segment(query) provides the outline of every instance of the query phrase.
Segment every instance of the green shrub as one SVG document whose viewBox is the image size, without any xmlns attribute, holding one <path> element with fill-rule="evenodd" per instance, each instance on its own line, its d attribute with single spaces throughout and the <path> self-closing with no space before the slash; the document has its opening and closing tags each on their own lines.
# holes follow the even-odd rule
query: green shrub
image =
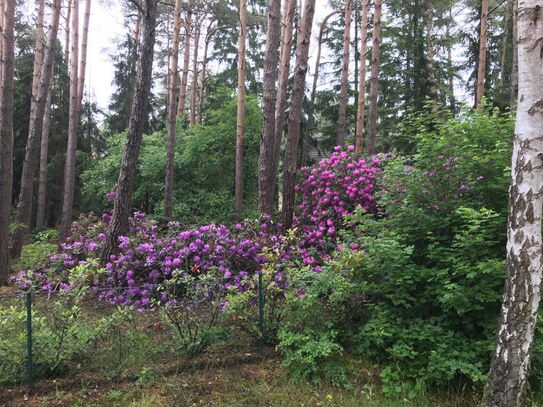
<svg viewBox="0 0 543 407">
<path fill-rule="evenodd" d="M 51 256 L 56 253 L 58 249 L 58 245 L 54 243 L 50 243 L 46 240 L 39 240 L 37 242 L 23 246 L 21 255 L 14 267 L 17 270 L 34 270 L 48 263 Z"/>
</svg>

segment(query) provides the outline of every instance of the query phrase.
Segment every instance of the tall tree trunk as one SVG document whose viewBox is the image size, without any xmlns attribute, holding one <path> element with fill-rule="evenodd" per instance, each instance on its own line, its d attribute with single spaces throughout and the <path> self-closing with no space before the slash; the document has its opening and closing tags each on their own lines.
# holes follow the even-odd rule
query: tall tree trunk
<svg viewBox="0 0 543 407">
<path fill-rule="evenodd" d="M 44 115 L 41 139 L 39 171 L 38 195 L 36 221 L 36 228 L 41 228 L 46 225 L 45 218 L 46 208 L 47 204 L 46 199 L 48 161 L 48 150 L 50 126 L 51 106 L 52 91 L 53 85 L 51 85 L 48 90 L 47 98 Z"/>
<path fill-rule="evenodd" d="M 275 131 L 274 142 L 273 157 L 271 173 L 271 188 L 274 192 L 278 190 L 277 186 L 277 182 L 280 154 L 280 149 L 282 142 L 283 129 L 286 116 L 287 95 L 288 87 L 288 81 L 290 70 L 290 65 L 294 16 L 296 9 L 296 0 L 285 0 L 282 15 L 283 17 L 282 22 L 279 71 L 277 98 Z"/>
<path fill-rule="evenodd" d="M 369 126 L 368 149 L 368 154 L 373 154 L 375 151 L 377 136 L 377 130 L 378 86 L 380 63 L 381 24 L 382 0 L 374 0 L 374 22 L 372 44 L 371 71 L 370 80 L 370 93 Z"/>
<path fill-rule="evenodd" d="M 72 148 L 75 154 L 75 144 L 78 126 L 78 110 L 79 92 L 78 88 L 79 82 L 78 76 L 79 64 L 79 0 L 72 0 L 71 26 L 70 31 L 71 36 L 70 43 L 71 48 L 70 55 L 70 97 L 68 123 L 68 137 L 64 177 L 62 204 L 62 210 L 60 219 L 60 234 L 61 240 L 65 238 L 71 218 L 71 213 L 69 218 L 67 217 L 68 213 L 66 213 L 67 207 L 66 201 L 69 199 L 70 192 L 67 190 L 68 184 L 66 179 L 72 175 L 67 173 L 70 171 L 71 167 L 68 162 L 70 159 Z"/>
<path fill-rule="evenodd" d="M 246 88 L 245 84 L 246 68 L 246 47 L 247 13 L 247 0 L 240 0 L 240 9 L 239 14 L 240 22 L 238 51 L 237 106 L 236 148 L 235 165 L 235 212 L 238 217 L 242 215 L 243 209 L 243 147 L 244 129 L 245 107 L 245 98 Z"/>
<path fill-rule="evenodd" d="M 64 60 L 68 66 L 69 62 L 69 58 L 70 36 L 70 32 L 71 10 L 71 0 L 67 0 L 66 2 L 67 12 L 66 10 L 65 25 L 65 30 L 64 51 Z"/>
<path fill-rule="evenodd" d="M 84 90 L 87 51 L 88 45 L 88 34 L 90 15 L 91 0 L 86 0 L 80 53 L 78 47 L 72 47 L 72 64 L 77 64 L 79 59 L 79 68 L 72 66 L 72 73 L 75 73 L 76 86 L 72 90 L 72 77 L 70 85 L 70 109 L 68 131 L 68 141 L 64 177 L 63 204 L 61 217 L 60 234 L 61 238 L 65 237 L 72 220 L 75 185 L 76 157 L 77 136 Z M 75 6 L 73 20 L 77 25 L 79 11 L 77 6 Z M 76 32 L 71 41 L 77 41 L 78 33 L 78 27 L 72 25 L 72 31 Z M 75 92 L 75 104 L 73 112 L 71 106 L 72 98 L 71 91 Z"/>
<path fill-rule="evenodd" d="M 263 117 L 264 119 L 262 136 L 260 144 L 259 169 L 259 198 L 260 210 L 262 214 L 273 215 L 274 207 L 274 187 L 275 183 L 271 181 L 274 176 L 272 172 L 273 167 L 274 141 L 275 135 L 276 113 L 277 96 L 276 83 L 278 72 L 279 48 L 280 43 L 281 21 L 281 0 L 269 0 L 268 7 L 267 35 L 264 62 L 263 91 Z"/>
<path fill-rule="evenodd" d="M 513 9 L 512 13 L 513 19 L 513 25 L 512 29 L 513 39 L 513 56 L 511 78 L 511 90 L 510 105 L 511 111 L 515 111 L 517 103 L 518 97 L 519 88 L 518 79 L 519 72 L 518 59 L 518 40 L 517 34 L 518 12 L 518 0 L 513 0 Z"/>
<path fill-rule="evenodd" d="M 198 59 L 200 36 L 201 32 L 201 28 L 202 20 L 196 22 L 194 38 L 193 61 L 192 75 L 191 92 L 191 104 L 189 120 L 189 125 L 194 125 L 196 122 L 197 93 L 198 75 Z"/>
<path fill-rule="evenodd" d="M 362 0 L 361 11 L 361 27 L 360 50 L 360 63 L 358 96 L 357 107 L 356 132 L 355 139 L 355 150 L 356 154 L 361 155 L 363 150 L 363 144 L 365 133 L 364 121 L 365 115 L 366 87 L 366 70 L 367 58 L 368 20 L 369 0 Z"/>
<path fill-rule="evenodd" d="M 499 80 L 500 88 L 504 88 L 505 81 L 507 54 L 507 46 L 509 38 L 509 25 L 511 16 L 512 0 L 505 0 L 504 30 L 502 37 L 502 46 L 500 66 L 500 73 Z"/>
<path fill-rule="evenodd" d="M 2 69 L 4 56 L 3 50 L 3 46 L 4 26 L 4 2 L 0 2 L 0 93 L 3 85 L 3 67 Z M 1 102 L 1 98 L 0 96 L 0 100 Z M 1 110 L 1 105 L 0 108 Z"/>
<path fill-rule="evenodd" d="M 346 119 L 348 99 L 349 79 L 350 46 L 350 37 L 352 14 L 353 0 L 346 0 L 344 15 L 343 53 L 342 58 L 341 80 L 338 116 L 337 126 L 336 145 L 342 146 L 344 144 L 346 129 Z"/>
<path fill-rule="evenodd" d="M 203 119 L 203 115 L 202 112 L 204 107 L 205 99 L 205 90 L 207 78 L 207 68 L 209 45 L 211 40 L 211 36 L 216 32 L 216 29 L 211 29 L 211 22 L 208 27 L 205 39 L 204 52 L 202 63 L 201 84 L 199 92 L 198 101 L 199 108 L 197 120 L 198 123 L 202 123 Z"/>
<path fill-rule="evenodd" d="M 437 105 L 437 81 L 436 74 L 434 66 L 434 53 L 435 55 L 433 36 L 433 17 L 434 5 L 433 0 L 428 0 L 427 9 L 426 41 L 427 51 L 427 56 L 429 76 L 431 84 L 431 95 L 433 103 L 435 109 Z"/>
<path fill-rule="evenodd" d="M 10 266 L 9 239 L 12 187 L 13 165 L 13 115 L 14 93 L 14 55 L 15 41 L 14 30 L 15 0 L 5 0 L 1 10 L 3 14 L 2 21 L 2 36 L 0 40 L 2 44 L 2 63 L 0 67 L 2 74 L 2 87 L 0 91 L 0 285 L 7 285 Z"/>
<path fill-rule="evenodd" d="M 448 79 L 448 84 L 449 104 L 451 109 L 455 109 L 454 84 L 453 64 L 452 59 L 452 48 L 450 40 L 447 43 L 447 55 Z M 449 9 L 449 19 L 446 24 L 446 38 L 450 39 L 450 25 L 453 21 L 452 10 L 452 5 Z"/>
<path fill-rule="evenodd" d="M 132 195 L 135 179 L 144 126 L 147 119 L 149 99 L 152 77 L 152 71 L 154 52 L 158 0 L 145 0 L 140 11 L 143 15 L 143 37 L 140 55 L 137 65 L 137 72 L 136 85 L 131 112 L 125 148 L 118 180 L 112 217 L 108 229 L 105 246 L 102 255 L 102 260 L 108 260 L 118 247 L 118 237 L 126 233 L 128 229 L 128 223 L 132 205 Z"/>
<path fill-rule="evenodd" d="M 192 21 L 192 1 L 189 1 L 188 6 L 186 12 L 185 22 L 184 53 L 183 68 L 181 81 L 178 107 L 177 116 L 182 118 L 185 112 L 187 89 L 188 75 L 190 59 L 190 41 Z"/>
<path fill-rule="evenodd" d="M 32 98 L 36 100 L 39 98 L 40 83 L 41 77 L 41 73 L 43 64 L 44 52 L 44 20 L 45 0 L 39 0 L 38 5 L 38 11 L 36 25 L 36 33 L 34 53 L 33 78 L 32 85 Z"/>
<path fill-rule="evenodd" d="M 507 275 L 495 348 L 489 373 L 487 406 L 492 407 L 521 407 L 526 405 L 529 367 L 541 293 L 541 285 L 543 265 L 542 240 L 543 172 L 543 100 L 541 91 L 543 87 L 543 10 L 540 0 L 519 0 L 518 11 L 519 97 L 517 110 L 512 163 L 512 182 L 509 192 L 509 207 L 507 257 Z"/>
<path fill-rule="evenodd" d="M 175 164 L 174 160 L 175 154 L 176 128 L 176 123 L 177 103 L 179 82 L 178 69 L 179 43 L 181 20 L 181 12 L 182 0 L 176 0 L 174 12 L 174 21 L 172 37 L 172 46 L 170 50 L 169 85 L 167 123 L 167 159 L 165 181 L 164 214 L 167 218 L 171 218 L 173 213 L 173 193 L 174 171 Z"/>
<path fill-rule="evenodd" d="M 18 202 L 16 222 L 24 226 L 17 229 L 12 235 L 11 252 L 12 258 L 19 258 L 25 236 L 31 223 L 34 176 L 38 159 L 38 152 L 48 90 L 51 84 L 52 68 L 54 58 L 56 41 L 59 23 L 61 0 L 54 0 L 51 18 L 51 22 L 43 64 L 39 89 L 37 98 L 31 100 L 29 130 L 21 179 L 21 185 Z"/>
<path fill-rule="evenodd" d="M 205 91 L 207 79 L 207 70 L 208 54 L 209 46 L 212 36 L 217 30 L 217 28 L 212 29 L 212 21 L 208 26 L 205 40 L 203 60 L 202 61 L 202 68 L 201 83 L 199 95 L 199 103 L 198 123 L 202 123 L 203 119 L 203 115 L 202 112 L 204 107 L 205 101 Z"/>
<path fill-rule="evenodd" d="M 285 154 L 283 181 L 283 202 L 281 216 L 281 221 L 285 229 L 289 229 L 292 224 L 295 200 L 295 189 L 299 138 L 301 125 L 302 105 L 305 92 L 305 81 L 308 68 L 308 57 L 312 28 L 313 19 L 315 10 L 315 0 L 305 0 L 304 11 L 297 38 L 296 62 L 292 95 L 292 102 L 289 117 L 288 132 L 288 136 Z"/>
<path fill-rule="evenodd" d="M 337 10 L 325 16 L 320 25 L 318 38 L 317 49 L 311 94 L 310 95 L 310 103 L 308 111 L 308 126 L 307 136 L 302 138 L 302 161 L 301 165 L 305 166 L 310 147 L 311 136 L 315 128 L 315 107 L 316 93 L 320 70 L 320 66 L 323 37 L 329 19 L 333 16 L 342 12 Z"/>
<path fill-rule="evenodd" d="M 486 68 L 486 63 L 488 40 L 488 10 L 489 4 L 488 0 L 482 0 L 481 7 L 480 32 L 479 43 L 479 52 L 478 65 L 477 82 L 476 91 L 475 106 L 479 107 L 484 95 Z"/>
</svg>

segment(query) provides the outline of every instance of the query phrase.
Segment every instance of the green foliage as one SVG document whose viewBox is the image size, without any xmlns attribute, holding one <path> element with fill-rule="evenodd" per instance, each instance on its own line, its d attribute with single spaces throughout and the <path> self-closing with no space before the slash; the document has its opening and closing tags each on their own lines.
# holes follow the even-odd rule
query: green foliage
<svg viewBox="0 0 543 407">
<path fill-rule="evenodd" d="M 206 111 L 207 124 L 194 126 L 187 130 L 178 127 L 175 162 L 174 205 L 174 217 L 186 223 L 197 223 L 223 221 L 233 212 L 233 191 L 235 167 L 236 101 L 229 91 L 223 89 L 218 92 L 224 102 L 215 110 Z M 135 188 L 133 196 L 133 206 L 146 213 L 158 215 L 163 213 L 164 180 L 166 161 L 166 150 L 165 134 L 161 132 L 143 135 Z M 113 190 L 116 184 L 126 137 L 124 132 L 108 138 L 107 154 L 96 158 L 82 175 L 84 208 L 91 210 L 98 210 L 111 204 L 106 201 L 105 194 Z M 244 149 L 244 167 L 245 197 L 249 213 L 256 210 L 257 175 L 259 144 L 262 122 L 262 114 L 255 97 L 247 97 L 246 102 L 246 111 Z"/>
<path fill-rule="evenodd" d="M 51 256 L 56 253 L 58 249 L 58 245 L 53 243 L 49 243 L 46 238 L 45 240 L 39 240 L 31 244 L 23 246 L 21 255 L 14 267 L 16 270 L 34 270 L 39 268 L 48 263 Z"/>
<path fill-rule="evenodd" d="M 340 328 L 344 327 L 349 317 L 347 310 L 350 302 L 353 286 L 338 270 L 335 265 L 318 273 L 306 270 L 294 271 L 290 275 L 292 284 L 287 293 L 286 316 L 278 335 L 279 342 L 277 346 L 283 357 L 283 365 L 295 379 L 308 380 L 317 385 L 327 381 L 337 386 L 344 386 L 348 384 L 348 373 L 349 369 L 343 354 L 344 349 L 340 342 Z"/>
</svg>

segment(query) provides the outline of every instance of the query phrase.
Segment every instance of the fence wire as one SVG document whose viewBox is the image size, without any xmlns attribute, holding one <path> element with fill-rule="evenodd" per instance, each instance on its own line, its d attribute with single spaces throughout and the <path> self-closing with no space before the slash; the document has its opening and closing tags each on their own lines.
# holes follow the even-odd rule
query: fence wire
<svg viewBox="0 0 543 407">
<path fill-rule="evenodd" d="M 147 374 L 177 374 L 205 353 L 217 352 L 218 356 L 225 356 L 224 348 L 241 355 L 253 354 L 256 349 L 263 351 L 265 324 L 265 293 L 260 275 L 257 286 L 252 288 L 247 305 L 248 312 L 253 314 L 257 332 L 242 328 L 237 317 L 224 311 L 227 300 L 228 290 L 224 288 L 225 278 L 207 278 L 162 284 L 147 284 L 129 287 L 110 286 L 90 289 L 85 292 L 47 291 L 38 290 L 0 294 L 0 389 L 25 385 L 28 394 L 39 379 L 64 378 L 76 379 L 89 378 L 143 380 Z M 174 301 L 158 302 L 138 311 L 138 307 L 114 304 L 112 300 L 136 288 L 166 293 Z"/>
</svg>

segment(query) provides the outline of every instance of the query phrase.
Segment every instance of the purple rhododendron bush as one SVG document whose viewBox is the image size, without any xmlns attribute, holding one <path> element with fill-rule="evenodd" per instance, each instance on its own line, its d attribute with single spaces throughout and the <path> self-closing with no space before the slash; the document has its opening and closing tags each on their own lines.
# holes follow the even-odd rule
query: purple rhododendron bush
<svg viewBox="0 0 543 407">
<path fill-rule="evenodd" d="M 170 222 L 163 230 L 141 212 L 134 212 L 127 235 L 119 237 L 118 253 L 112 256 L 95 275 L 89 276 L 88 282 L 103 300 L 123 306 L 133 306 L 141 311 L 155 309 L 157 305 L 177 303 L 184 290 L 170 290 L 171 286 L 177 286 L 185 279 L 196 280 L 207 277 L 220 279 L 222 289 L 243 292 L 251 288 L 251 277 L 260 272 L 267 260 L 266 251 L 276 251 L 273 281 L 276 286 L 284 288 L 288 284 L 287 269 L 293 265 L 305 265 L 317 272 L 338 247 L 337 242 L 340 230 L 354 225 L 344 221 L 360 208 L 373 214 L 377 207 L 374 193 L 381 159 L 387 156 L 375 157 L 370 160 L 354 158 L 351 145 L 346 152 L 337 147 L 333 154 L 313 168 L 302 168 L 302 181 L 298 187 L 299 203 L 290 238 L 286 238 L 280 231 L 280 225 L 274 225 L 270 216 L 257 221 L 248 221 L 228 227 L 224 225 L 205 225 L 182 231 L 177 222 Z M 14 280 L 24 290 L 71 290 L 75 284 L 69 270 L 101 255 L 110 218 L 109 214 L 98 215 L 90 213 L 72 224 L 69 237 L 61 244 L 59 252 L 51 257 L 49 262 L 37 269 L 21 271 Z"/>
</svg>

